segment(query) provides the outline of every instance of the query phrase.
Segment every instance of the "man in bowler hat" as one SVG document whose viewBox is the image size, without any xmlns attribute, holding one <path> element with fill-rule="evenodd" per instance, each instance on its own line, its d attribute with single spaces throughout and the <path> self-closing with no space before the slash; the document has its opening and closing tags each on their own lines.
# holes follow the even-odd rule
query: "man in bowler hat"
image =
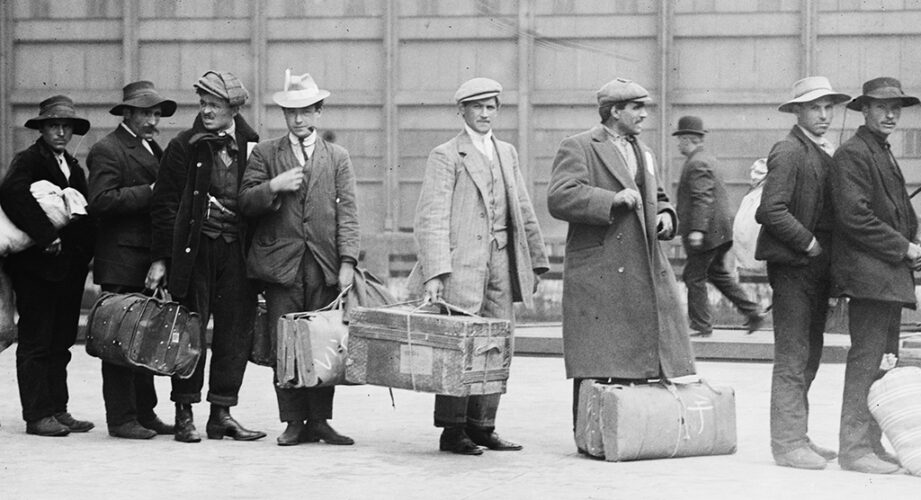
<svg viewBox="0 0 921 500">
<path fill-rule="evenodd" d="M 93 146 L 87 158 L 89 173 L 89 210 L 98 222 L 93 278 L 105 292 L 122 293 L 142 292 L 147 271 L 150 265 L 150 241 L 151 235 L 150 208 L 153 189 L 156 181 L 162 150 L 155 140 L 159 118 L 173 116 L 177 106 L 175 102 L 161 96 L 150 81 L 131 82 L 123 88 L 123 101 L 109 110 L 110 114 L 121 117 L 122 121 L 116 128 Z M 173 426 L 163 423 L 154 412 L 157 400 L 152 374 L 102 361 L 103 395 L 109 434 L 115 438 L 148 439 L 158 434 L 173 434 Z"/>
<path fill-rule="evenodd" d="M 95 232 L 93 222 L 87 217 L 75 219 L 61 229 L 56 228 L 31 193 L 30 186 L 37 181 L 47 181 L 62 189 L 73 188 L 85 197 L 87 193 L 86 177 L 78 162 L 66 149 L 74 134 L 85 135 L 90 127 L 90 121 L 76 115 L 73 101 L 68 96 L 58 95 L 42 101 L 38 115 L 25 123 L 27 128 L 39 131 L 40 136 L 33 145 L 15 155 L 6 178 L 0 186 L 0 205 L 11 221 L 34 241 L 34 245 L 7 258 L 6 270 L 10 276 L 19 313 L 16 361 L 19 390 L 27 433 L 42 436 L 64 436 L 72 432 L 86 432 L 94 427 L 93 422 L 77 420 L 68 411 L 67 366 L 71 358 L 70 347 L 75 343 L 88 264 L 92 257 Z"/>
<path fill-rule="evenodd" d="M 921 249 L 918 238 L 918 221 L 906 190 L 903 174 L 888 141 L 897 126 L 903 108 L 919 104 L 919 99 L 905 94 L 898 79 L 880 76 L 864 83 L 862 93 L 847 104 L 847 108 L 862 113 L 865 124 L 834 153 L 835 167 L 830 174 L 836 224 L 833 235 L 832 250 L 833 295 L 850 298 L 848 311 L 851 343 L 847 358 L 839 440 L 839 465 L 844 469 L 860 472 L 885 474 L 899 471 L 898 461 L 883 448 L 880 428 L 869 411 L 867 400 L 870 385 L 882 375 L 884 354 L 898 355 L 902 307 L 916 307 L 913 270 L 921 267 Z"/>
<path fill-rule="evenodd" d="M 707 288 L 707 281 L 711 283 L 745 315 L 747 328 L 750 333 L 757 330 L 763 322 L 763 314 L 759 305 L 749 298 L 725 264 L 726 256 L 732 246 L 732 224 L 734 215 L 729 206 L 728 198 L 716 159 L 704 150 L 704 140 L 707 133 L 700 118 L 695 116 L 684 116 L 679 119 L 678 128 L 672 135 L 678 138 L 678 148 L 681 154 L 687 158 L 682 168 L 677 190 L 677 203 L 678 229 L 687 257 L 683 277 L 687 290 L 688 314 L 692 336 L 709 337 L 712 333 L 712 325 Z"/>
</svg>

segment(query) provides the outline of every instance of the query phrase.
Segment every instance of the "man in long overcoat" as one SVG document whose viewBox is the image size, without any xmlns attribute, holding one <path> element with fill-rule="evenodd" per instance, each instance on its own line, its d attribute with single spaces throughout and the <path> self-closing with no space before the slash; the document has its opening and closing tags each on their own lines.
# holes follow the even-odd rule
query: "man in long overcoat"
<svg viewBox="0 0 921 500">
<path fill-rule="evenodd" d="M 870 386 L 882 373 L 881 366 L 885 353 L 898 355 L 902 307 L 916 308 L 916 300 L 913 272 L 921 263 L 917 218 L 906 190 L 904 177 L 887 140 L 895 129 L 903 107 L 920 104 L 917 98 L 905 95 L 898 79 L 880 76 L 863 84 L 863 93 L 847 104 L 847 108 L 862 112 L 865 124 L 834 153 L 836 167 L 830 172 L 836 224 L 833 231 L 832 256 L 833 295 L 850 297 L 848 312 L 851 343 L 847 358 L 839 440 L 839 465 L 844 469 L 867 473 L 893 473 L 899 470 L 896 460 L 887 453 L 881 442 L 881 430 L 868 409 L 867 399 Z"/>
<path fill-rule="evenodd" d="M 539 275 L 548 269 L 548 260 L 538 222 L 519 168 L 517 153 L 513 146 L 494 137 L 491 126 L 499 111 L 500 83 L 487 78 L 475 78 L 462 84 L 454 96 L 465 125 L 459 135 L 433 149 L 428 158 L 414 226 L 420 257 L 409 279 L 410 289 L 415 292 L 423 290 L 427 298 L 446 302 L 482 316 L 509 320 L 514 324 L 513 302 L 522 302 L 531 307 Z M 522 446 L 500 438 L 494 431 L 500 394 L 464 397 L 435 396 L 435 425 L 444 428 L 440 441 L 440 450 L 459 454 L 480 455 L 480 445 L 492 450 L 520 450 Z"/>
<path fill-rule="evenodd" d="M 651 150 L 637 138 L 647 113 L 645 105 L 650 99 L 646 90 L 637 83 L 615 78 L 596 93 L 601 124 L 562 141 L 554 161 L 548 191 L 548 205 L 551 215 L 569 223 L 564 264 L 563 319 L 564 357 L 567 377 L 574 379 L 574 423 L 576 418 L 579 385 L 584 378 L 640 380 L 663 377 L 670 378 L 694 374 L 695 366 L 688 333 L 687 319 L 680 306 L 679 292 L 673 271 L 658 240 L 674 238 L 676 219 L 675 212 L 657 178 L 655 158 Z"/>
</svg>

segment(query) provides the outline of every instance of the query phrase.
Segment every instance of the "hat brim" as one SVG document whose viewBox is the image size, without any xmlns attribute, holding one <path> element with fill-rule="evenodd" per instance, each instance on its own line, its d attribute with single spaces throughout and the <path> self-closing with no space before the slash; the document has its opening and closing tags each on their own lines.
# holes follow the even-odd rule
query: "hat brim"
<svg viewBox="0 0 921 500">
<path fill-rule="evenodd" d="M 851 96 L 846 94 L 833 92 L 825 89 L 820 89 L 808 92 L 798 97 L 784 103 L 777 108 L 779 112 L 794 113 L 795 105 L 812 102 L 825 97 L 831 97 L 834 105 L 837 105 L 846 102 L 851 99 Z"/>
<path fill-rule="evenodd" d="M 307 107 L 325 99 L 331 95 L 329 91 L 320 89 L 318 92 L 305 95 L 298 95 L 294 92 L 289 92 L 282 91 L 273 93 L 273 101 L 279 106 L 285 108 L 291 108 L 295 109 Z"/>
<path fill-rule="evenodd" d="M 40 130 L 43 122 L 50 120 L 65 120 L 70 121 L 73 127 L 73 133 L 77 135 L 85 135 L 89 130 L 91 125 L 89 121 L 83 118 L 75 117 L 37 117 L 29 119 L 25 124 L 25 127 L 34 130 Z"/>
<path fill-rule="evenodd" d="M 135 99 L 131 99 L 117 105 L 110 109 L 109 113 L 118 116 L 122 116 L 124 108 L 149 109 L 160 104 L 162 117 L 169 117 L 173 115 L 178 107 L 175 101 L 159 97 L 148 96 Z"/>
<path fill-rule="evenodd" d="M 903 107 L 907 107 L 917 105 L 921 102 L 918 98 L 911 96 L 906 96 L 887 98 L 878 98 L 865 95 L 861 95 L 850 101 L 846 106 L 846 108 L 856 111 L 861 111 L 864 104 L 868 103 L 873 100 L 889 101 L 892 100 L 900 100 Z"/>
<path fill-rule="evenodd" d="M 458 104 L 464 103 L 472 101 L 476 101 L 496 97 L 502 92 L 500 91 L 490 91 L 486 92 L 483 92 L 462 98 L 463 99 L 456 100 Z"/>
<path fill-rule="evenodd" d="M 670 135 L 674 136 L 685 135 L 691 134 L 693 135 L 704 136 L 709 132 L 706 130 L 700 130 L 680 129 L 682 130 L 677 130 Z"/>
</svg>

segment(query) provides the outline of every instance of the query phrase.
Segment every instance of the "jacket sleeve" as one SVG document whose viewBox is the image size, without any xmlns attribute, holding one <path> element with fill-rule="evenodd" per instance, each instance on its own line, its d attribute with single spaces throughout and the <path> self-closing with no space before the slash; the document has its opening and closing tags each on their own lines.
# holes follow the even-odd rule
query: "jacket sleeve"
<svg viewBox="0 0 921 500">
<path fill-rule="evenodd" d="M 152 190 L 149 185 L 145 184 L 126 186 L 124 177 L 126 156 L 102 143 L 98 143 L 91 150 L 87 158 L 87 164 L 89 171 L 88 189 L 89 193 L 89 212 L 102 216 L 132 214 L 143 212 L 149 208 L 152 196 Z"/>
<path fill-rule="evenodd" d="M 182 194 L 188 175 L 188 153 L 179 137 L 172 139 L 162 157 L 157 181 L 152 195 L 151 210 L 152 236 L 151 260 L 170 259 L 173 245 L 174 231 L 178 209 Z"/>
<path fill-rule="evenodd" d="M 41 160 L 24 152 L 16 155 L 13 160 L 6 178 L 0 186 L 0 204 L 12 223 L 32 239 L 37 247 L 42 248 L 46 247 L 58 237 L 58 232 L 30 191 L 31 184 L 35 181 L 33 170 L 38 167 L 33 163 Z"/>
<path fill-rule="evenodd" d="M 433 150 L 427 159 L 420 196 L 417 206 L 414 224 L 414 233 L 419 249 L 419 261 L 422 272 L 422 281 L 425 282 L 435 277 L 451 273 L 452 269 L 450 247 L 450 224 L 452 200 L 455 181 L 455 161 L 440 147 Z"/>
<path fill-rule="evenodd" d="M 593 185 L 585 149 L 575 138 L 567 138 L 562 141 L 553 163 L 547 197 L 549 212 L 555 218 L 569 222 L 594 225 L 610 225 L 612 221 L 611 212 L 616 192 Z"/>
<path fill-rule="evenodd" d="M 354 172 L 349 156 L 346 151 L 337 161 L 335 182 L 336 188 L 336 239 L 340 260 L 350 260 L 357 264 L 360 250 L 360 233 L 356 195 L 356 182 Z"/>
<path fill-rule="evenodd" d="M 248 160 L 242 179 L 239 191 L 239 202 L 241 212 L 248 217 L 257 217 L 279 209 L 281 205 L 281 201 L 276 193 L 271 192 L 270 183 L 272 176 L 269 167 L 270 160 L 264 150 L 270 146 L 259 144 L 252 152 Z"/>
<path fill-rule="evenodd" d="M 795 186 L 799 183 L 797 165 L 803 161 L 802 155 L 792 150 L 785 148 L 775 148 L 769 155 L 767 163 L 768 172 L 766 176 L 762 194 L 761 202 L 756 212 L 756 221 L 762 225 L 763 229 L 794 250 L 805 252 L 812 240 L 814 235 L 794 217 L 791 211 L 791 205 Z"/>
<path fill-rule="evenodd" d="M 708 233 L 714 213 L 714 199 L 715 179 L 710 165 L 702 161 L 691 161 L 688 166 L 689 170 L 687 179 L 689 191 L 690 211 L 690 221 L 683 221 L 688 224 L 689 231 L 697 231 Z"/>
<path fill-rule="evenodd" d="M 539 275 L 549 270 L 549 260 L 546 254 L 546 248 L 537 217 L 528 193 L 527 187 L 521 173 L 517 153 L 512 147 L 513 167 L 517 189 L 517 196 L 522 215 L 522 220 L 527 238 L 527 242 L 533 271 Z"/>
</svg>

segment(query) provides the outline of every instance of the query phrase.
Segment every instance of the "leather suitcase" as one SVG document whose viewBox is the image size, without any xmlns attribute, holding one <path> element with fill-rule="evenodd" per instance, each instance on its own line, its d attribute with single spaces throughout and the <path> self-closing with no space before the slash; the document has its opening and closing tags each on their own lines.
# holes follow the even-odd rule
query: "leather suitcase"
<svg viewBox="0 0 921 500">
<path fill-rule="evenodd" d="M 914 366 L 900 366 L 889 371 L 871 385 L 868 395 L 868 404 L 870 411 L 894 449 L 902 467 L 908 470 L 912 475 L 921 476 L 921 368 Z"/>
<path fill-rule="evenodd" d="M 707 383 L 675 384 L 659 382 L 640 385 L 605 384 L 594 380 L 585 380 L 580 387 L 578 416 L 575 436 L 577 447 L 590 455 L 610 461 L 624 461 L 659 458 L 728 454 L 735 453 L 737 443 L 734 392 L 730 387 L 712 387 Z"/>
<path fill-rule="evenodd" d="M 348 288 L 332 303 L 317 311 L 285 314 L 277 322 L 278 342 L 277 340 L 276 382 L 279 387 L 286 388 L 319 387 L 345 384 L 345 365 L 348 349 L 348 329 L 343 320 L 343 298 Z"/>
<path fill-rule="evenodd" d="M 198 314 L 167 298 L 150 297 L 139 293 L 123 294 L 103 293 L 94 304 L 87 318 L 86 350 L 88 354 L 118 365 L 146 369 L 158 375 L 175 375 L 185 379 L 191 376 L 201 354 L 201 324 Z"/>
</svg>

